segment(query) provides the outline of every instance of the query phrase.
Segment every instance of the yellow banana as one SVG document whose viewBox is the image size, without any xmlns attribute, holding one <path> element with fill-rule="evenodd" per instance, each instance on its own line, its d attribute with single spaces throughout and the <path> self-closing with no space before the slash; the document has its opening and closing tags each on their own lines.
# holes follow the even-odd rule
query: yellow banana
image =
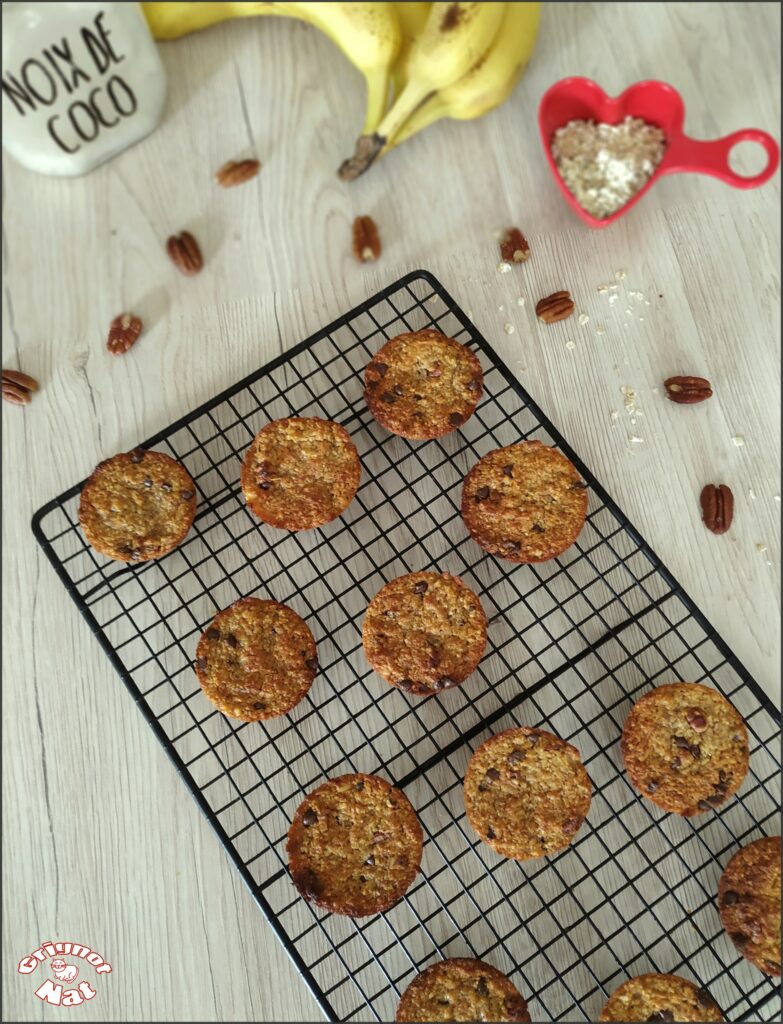
<svg viewBox="0 0 783 1024">
<path fill-rule="evenodd" d="M 395 4 L 400 26 L 402 39 L 400 48 L 392 72 L 393 85 L 395 98 L 400 95 L 407 81 L 406 69 L 409 52 L 415 40 L 422 31 L 427 20 L 432 6 L 432 2 L 399 2 Z"/>
<path fill-rule="evenodd" d="M 324 32 L 362 73 L 367 81 L 367 102 L 364 133 L 375 131 L 388 105 L 392 66 L 403 40 L 394 2 L 359 2 L 355 3 L 323 2 L 215 2 L 164 2 L 144 2 L 142 6 L 152 33 L 156 39 L 173 39 L 230 18 L 257 15 L 287 16 L 308 22 Z"/>
<path fill-rule="evenodd" d="M 512 2 L 507 4 L 507 10 L 497 37 L 489 51 L 457 82 L 439 91 L 415 111 L 392 140 L 388 141 L 380 155 L 384 154 L 426 127 L 443 118 L 466 120 L 479 117 L 503 103 L 511 93 L 526 67 L 535 44 L 539 26 L 541 2 Z"/>
<path fill-rule="evenodd" d="M 392 140 L 417 107 L 421 105 L 433 94 L 457 81 L 477 62 L 490 47 L 499 29 L 507 4 L 494 2 L 456 3 L 452 2 L 433 2 L 426 24 L 410 49 L 405 67 L 406 84 L 373 134 L 364 133 L 358 141 L 354 156 L 344 162 L 339 171 L 342 180 L 352 180 L 366 170 L 388 140 Z"/>
</svg>

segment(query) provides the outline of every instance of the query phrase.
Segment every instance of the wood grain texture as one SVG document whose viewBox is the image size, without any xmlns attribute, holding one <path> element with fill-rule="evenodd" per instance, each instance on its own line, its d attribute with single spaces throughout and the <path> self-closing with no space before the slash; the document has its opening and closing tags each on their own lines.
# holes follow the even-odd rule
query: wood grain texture
<svg viewBox="0 0 783 1024">
<path fill-rule="evenodd" d="M 779 176 L 759 191 L 738 192 L 713 179 L 679 176 L 662 180 L 632 214 L 605 232 L 593 233 L 574 219 L 549 177 L 537 139 L 536 104 L 545 87 L 568 73 L 592 75 L 611 93 L 647 76 L 670 81 L 686 97 L 688 133 L 707 139 L 747 126 L 778 126 L 780 9 L 776 4 L 546 4 L 537 50 L 523 81 L 506 105 L 476 123 L 440 123 L 393 153 L 350 187 L 337 181 L 334 169 L 350 150 L 363 118 L 363 80 L 327 39 L 308 27 L 278 19 L 226 24 L 162 47 L 170 88 L 165 122 L 150 138 L 83 180 L 38 178 L 4 157 L 3 364 L 37 376 L 43 388 L 26 410 L 3 405 L 4 551 L 4 1020 L 54 1019 L 14 963 L 46 938 L 88 941 L 116 966 L 96 1000 L 78 1011 L 83 1020 L 313 1020 L 319 1012 L 173 770 L 35 544 L 28 524 L 34 509 L 88 473 L 101 458 L 133 446 L 412 267 L 425 266 L 439 276 L 768 692 L 779 696 L 779 255 Z M 698 494 L 707 482 L 727 482 L 736 493 L 732 532 L 715 538 L 699 522 Z M 183 279 L 165 258 L 164 238 L 186 227 L 200 240 L 207 265 L 198 278 Z M 660 382 L 675 372 L 709 376 L 716 396 L 702 407 L 680 407 L 665 401 Z M 357 265 L 351 255 L 351 222 L 357 214 L 370 214 L 380 226 L 385 253 L 377 266 Z M 537 297 L 567 286 L 589 323 L 538 324 L 532 311 Z M 529 263 L 501 276 L 493 231 L 514 223 L 523 228 L 534 252 Z M 123 309 L 137 313 L 146 325 L 138 344 L 122 359 L 105 353 L 107 324 Z M 227 159 L 259 157 L 261 174 L 239 189 L 220 190 L 212 175 Z M 641 415 L 634 425 L 623 403 L 622 387 L 634 388 Z M 611 305 L 601 283 L 617 284 L 620 299 Z"/>
</svg>

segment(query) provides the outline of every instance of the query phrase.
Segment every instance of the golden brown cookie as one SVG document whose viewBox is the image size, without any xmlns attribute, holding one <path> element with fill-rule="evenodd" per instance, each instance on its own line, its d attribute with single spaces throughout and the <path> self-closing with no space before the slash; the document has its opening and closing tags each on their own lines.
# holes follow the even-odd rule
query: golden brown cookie
<svg viewBox="0 0 783 1024">
<path fill-rule="evenodd" d="M 285 714 L 298 704 L 308 692 L 318 669 L 315 641 L 306 623 L 289 607 L 275 601 L 244 598 L 217 614 L 199 640 L 196 654 L 195 669 L 204 693 L 223 714 L 246 721 L 266 720 Z"/>
<path fill-rule="evenodd" d="M 589 811 L 592 792 L 591 783 L 576 748 L 548 732 L 533 728 L 522 727 L 504 731 L 486 740 L 470 758 L 464 782 L 464 796 L 468 821 L 479 837 L 501 855 L 519 860 L 526 860 L 551 855 L 571 843 Z"/>
<path fill-rule="evenodd" d="M 328 523 L 343 513 L 353 499 L 359 484 L 361 469 L 358 453 L 349 435 L 340 424 L 318 418 L 290 418 L 270 422 L 256 436 L 245 455 L 241 475 L 241 484 L 248 506 L 257 517 L 271 526 L 292 531 L 311 529 Z"/>
<path fill-rule="evenodd" d="M 721 920 L 730 938 L 742 955 L 766 974 L 779 976 L 781 972 L 781 841 L 779 836 L 762 838 L 745 846 L 731 858 L 720 880 L 718 897 Z"/>
<path fill-rule="evenodd" d="M 414 440 L 432 439 L 451 432 L 463 424 L 474 412 L 482 393 L 483 375 L 479 361 L 473 352 L 458 342 L 434 330 L 422 330 L 415 332 L 402 334 L 386 342 L 369 363 L 365 372 L 365 400 L 375 419 L 390 432 Z"/>
<path fill-rule="evenodd" d="M 196 514 L 196 492 L 194 482 L 183 466 L 164 453 L 137 449 L 131 452 L 122 453 L 100 463 L 87 481 L 81 493 L 79 508 L 79 520 L 87 540 L 94 549 L 111 558 L 125 562 L 139 562 L 160 557 L 175 548 L 188 533 Z"/>
<path fill-rule="evenodd" d="M 642 794 L 666 811 L 691 816 L 716 809 L 740 788 L 748 769 L 748 734 L 743 720 L 728 700 L 715 690 L 701 684 L 678 682 L 659 686 L 648 692 L 634 705 L 625 722 L 621 740 L 621 750 L 626 769 L 633 784 Z"/>
<path fill-rule="evenodd" d="M 478 597 L 458 578 L 447 573 L 416 572 L 392 580 L 377 593 L 368 607 L 363 625 L 362 636 L 365 654 L 372 667 L 389 683 L 416 696 L 428 695 L 461 684 L 476 668 L 485 650 L 487 620 Z"/>
<path fill-rule="evenodd" d="M 302 896 L 313 904 L 333 912 L 354 917 L 363 917 L 389 909 L 402 897 L 415 879 L 422 856 L 422 831 L 413 807 L 403 793 L 379 777 L 363 774 L 351 774 L 329 780 L 314 791 L 299 806 L 288 834 L 287 851 L 292 880 Z"/>
<path fill-rule="evenodd" d="M 599 1018 L 600 1022 L 645 1022 L 649 1021 L 700 1022 L 719 1022 L 724 1020 L 723 1014 L 711 995 L 691 982 L 676 975 L 649 973 L 628 980 L 616 989 L 604 1007 Z"/>
<path fill-rule="evenodd" d="M 584 524 L 588 505 L 586 485 L 571 462 L 557 450 L 534 440 L 515 444 L 491 451 L 473 466 L 464 481 L 461 506 L 464 522 L 476 542 L 491 554 L 519 563 L 542 562 L 557 556 L 574 543 Z"/>
<path fill-rule="evenodd" d="M 451 958 L 432 964 L 417 976 L 402 995 L 396 1014 L 396 1022 L 466 1022 L 485 1021 L 508 1022 L 531 1022 L 526 1002 L 511 981 L 495 967 L 479 960 L 463 958 Z"/>
</svg>

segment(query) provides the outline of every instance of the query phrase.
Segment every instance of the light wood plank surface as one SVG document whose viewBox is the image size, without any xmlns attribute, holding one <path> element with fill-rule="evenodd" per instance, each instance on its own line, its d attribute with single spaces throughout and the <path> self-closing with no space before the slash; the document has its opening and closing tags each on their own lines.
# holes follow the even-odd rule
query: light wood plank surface
<svg viewBox="0 0 783 1024">
<path fill-rule="evenodd" d="M 38 506 L 85 476 L 99 460 L 157 431 L 414 266 L 438 275 L 770 695 L 779 698 L 780 176 L 759 190 L 740 193 L 713 179 L 679 176 L 663 179 L 635 211 L 605 232 L 593 233 L 574 219 L 549 177 L 537 138 L 536 103 L 549 84 L 569 73 L 591 75 L 611 93 L 648 76 L 670 81 L 686 97 L 688 133 L 706 139 L 751 125 L 774 131 L 780 120 L 780 10 L 778 4 L 579 4 L 547 4 L 532 64 L 510 101 L 477 123 L 440 123 L 394 153 L 349 187 L 333 171 L 351 148 L 363 116 L 362 79 L 319 32 L 281 19 L 225 24 L 161 48 L 170 82 L 167 112 L 160 128 L 142 143 L 82 180 L 46 179 L 3 159 L 3 366 L 19 367 L 42 381 L 42 391 L 27 410 L 3 405 L 4 767 L 4 1020 L 55 1019 L 62 1011 L 42 1007 L 15 961 L 47 939 L 90 941 L 116 968 L 93 1002 L 76 1010 L 84 1020 L 314 1020 L 320 1013 L 34 541 L 28 523 Z M 735 525 L 727 536 L 714 537 L 701 525 L 697 494 L 710 481 L 730 483 L 736 497 Z M 716 397 L 701 408 L 676 407 L 664 399 L 660 382 L 675 371 L 704 374 L 715 383 Z M 194 279 L 181 278 L 167 262 L 162 241 L 185 226 L 202 241 L 207 267 Z M 370 213 L 380 226 L 385 251 L 377 266 L 358 266 L 350 254 L 350 224 L 358 213 Z M 590 321 L 546 327 L 533 316 L 536 298 L 567 286 Z M 142 316 L 146 331 L 130 354 L 113 360 L 103 348 L 108 322 L 125 308 Z M 513 223 L 525 229 L 534 253 L 528 265 L 500 275 L 494 231 Z M 265 165 L 256 181 L 225 193 L 213 186 L 212 174 L 226 159 L 256 154 Z M 632 424 L 621 388 L 634 388 L 639 415 Z M 618 284 L 619 300 L 611 306 L 602 283 Z"/>
</svg>

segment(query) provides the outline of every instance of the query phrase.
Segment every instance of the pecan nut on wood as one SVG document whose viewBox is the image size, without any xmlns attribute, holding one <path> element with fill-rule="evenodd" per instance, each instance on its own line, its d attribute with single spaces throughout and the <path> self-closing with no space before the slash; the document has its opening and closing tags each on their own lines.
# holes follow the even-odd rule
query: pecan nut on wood
<svg viewBox="0 0 783 1024">
<path fill-rule="evenodd" d="M 733 509 L 734 501 L 732 492 L 728 486 L 724 484 L 719 485 L 709 484 L 703 488 L 700 498 L 703 520 L 707 528 L 715 534 L 723 534 L 730 528 L 733 518 Z"/>
<path fill-rule="evenodd" d="M 684 375 L 686 376 L 674 376 L 663 381 L 667 399 L 679 404 L 695 404 L 709 399 L 713 393 L 710 382 L 705 378 Z"/>
<path fill-rule="evenodd" d="M 536 316 L 545 323 L 553 323 L 568 318 L 573 314 L 575 306 L 568 291 L 562 290 L 556 292 L 549 296 L 541 299 L 536 306 Z"/>
</svg>

